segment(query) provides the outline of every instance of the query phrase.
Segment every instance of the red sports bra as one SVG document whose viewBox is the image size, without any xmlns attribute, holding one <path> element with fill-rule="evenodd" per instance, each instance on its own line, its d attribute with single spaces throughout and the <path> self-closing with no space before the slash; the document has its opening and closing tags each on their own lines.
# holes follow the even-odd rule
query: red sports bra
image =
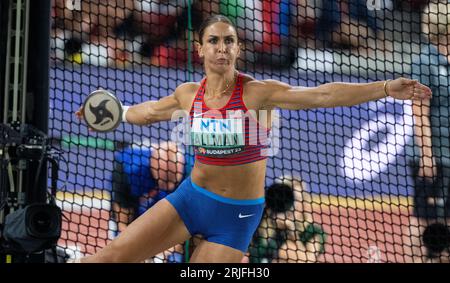
<svg viewBox="0 0 450 283">
<path fill-rule="evenodd" d="M 204 97 L 206 86 L 206 78 L 203 79 L 193 102 L 190 113 L 191 123 L 191 144 L 193 145 L 197 160 L 205 164 L 225 166 L 245 164 L 265 159 L 267 158 L 267 152 L 270 130 L 260 125 L 258 122 L 249 112 L 243 101 L 243 76 L 239 74 L 232 94 L 227 104 L 222 109 L 211 109 L 207 107 L 204 101 Z"/>
</svg>

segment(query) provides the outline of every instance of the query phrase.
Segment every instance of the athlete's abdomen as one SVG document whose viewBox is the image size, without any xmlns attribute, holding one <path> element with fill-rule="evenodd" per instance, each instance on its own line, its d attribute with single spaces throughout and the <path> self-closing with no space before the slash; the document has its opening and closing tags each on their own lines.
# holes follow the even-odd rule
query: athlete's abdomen
<svg viewBox="0 0 450 283">
<path fill-rule="evenodd" d="M 208 190 L 225 197 L 237 199 L 256 199 L 264 196 L 264 187 L 266 168 L 266 160 L 262 160 L 242 165 L 224 166 L 216 166 L 202 163 L 197 160 L 195 163 L 191 176 L 194 183 Z"/>
</svg>

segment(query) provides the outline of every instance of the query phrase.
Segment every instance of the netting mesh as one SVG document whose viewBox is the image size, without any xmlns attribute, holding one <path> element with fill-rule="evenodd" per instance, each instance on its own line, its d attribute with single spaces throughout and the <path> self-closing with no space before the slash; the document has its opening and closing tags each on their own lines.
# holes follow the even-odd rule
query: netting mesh
<svg viewBox="0 0 450 283">
<path fill-rule="evenodd" d="M 170 175 L 173 166 L 187 173 L 191 164 L 189 148 L 173 147 L 169 137 L 175 123 L 165 122 L 143 127 L 123 123 L 114 132 L 103 134 L 88 131 L 87 127 L 75 118 L 74 113 L 89 93 L 100 88 L 110 90 L 126 105 L 159 99 L 172 93 L 179 84 L 189 81 L 200 81 L 204 74 L 194 43 L 198 38 L 197 27 L 208 15 L 222 13 L 236 23 L 243 46 L 237 69 L 260 79 L 275 79 L 294 85 L 311 87 L 332 81 L 357 82 L 391 79 L 397 76 L 413 77 L 432 87 L 434 94 L 430 108 L 388 98 L 356 106 L 302 111 L 281 110 L 280 151 L 268 160 L 266 183 L 266 210 L 244 261 L 261 262 L 405 262 L 448 261 L 449 234 L 446 217 L 448 211 L 449 105 L 448 63 L 443 48 L 435 48 L 447 31 L 449 10 L 446 1 L 437 9 L 428 9 L 428 1 L 364 0 L 263 0 L 179 1 L 125 0 L 101 1 L 54 0 L 52 21 L 51 80 L 49 133 L 55 146 L 62 147 L 68 163 L 61 164 L 58 199 L 64 211 L 63 232 L 59 243 L 60 255 L 67 258 L 92 253 L 104 246 L 137 216 L 167 194 L 163 174 Z M 184 262 L 189 257 L 197 241 L 193 239 L 148 260 L 152 262 Z M 434 179 L 420 178 L 432 171 L 431 152 L 436 161 L 438 171 Z M 150 174 L 156 178 L 152 184 L 146 177 Z"/>
</svg>

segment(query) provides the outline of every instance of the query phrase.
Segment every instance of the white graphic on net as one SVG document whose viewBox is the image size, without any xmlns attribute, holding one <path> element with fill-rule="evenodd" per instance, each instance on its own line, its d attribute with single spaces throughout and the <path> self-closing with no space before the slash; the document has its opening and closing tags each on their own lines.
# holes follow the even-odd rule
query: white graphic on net
<svg viewBox="0 0 450 283">
<path fill-rule="evenodd" d="M 367 252 L 368 258 L 367 263 L 380 263 L 381 261 L 381 250 L 376 246 L 369 246 Z"/>
</svg>

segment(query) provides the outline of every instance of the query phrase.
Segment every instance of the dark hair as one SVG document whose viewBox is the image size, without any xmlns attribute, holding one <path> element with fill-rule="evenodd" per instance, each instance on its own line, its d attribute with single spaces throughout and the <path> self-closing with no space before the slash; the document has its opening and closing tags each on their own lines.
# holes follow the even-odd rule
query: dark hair
<svg viewBox="0 0 450 283">
<path fill-rule="evenodd" d="M 285 184 L 275 183 L 268 187 L 266 194 L 266 207 L 272 211 L 276 213 L 285 212 L 293 207 L 294 201 L 294 192 L 292 187 Z"/>
<path fill-rule="evenodd" d="M 227 24 L 233 27 L 237 33 L 237 29 L 233 22 L 227 17 L 219 14 L 220 15 L 214 15 L 210 16 L 203 21 L 199 28 L 199 38 L 200 44 L 203 44 L 203 36 L 206 29 L 208 27 L 213 24 L 218 22 L 222 22 Z"/>
</svg>

